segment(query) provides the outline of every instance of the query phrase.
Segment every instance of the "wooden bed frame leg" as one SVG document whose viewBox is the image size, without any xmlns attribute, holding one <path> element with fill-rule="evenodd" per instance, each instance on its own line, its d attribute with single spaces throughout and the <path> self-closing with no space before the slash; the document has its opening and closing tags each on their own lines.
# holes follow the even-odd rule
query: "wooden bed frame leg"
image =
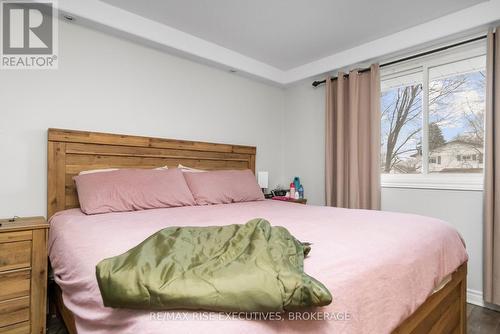
<svg viewBox="0 0 500 334">
<path fill-rule="evenodd" d="M 467 332 L 467 277 L 465 274 L 465 276 L 461 282 L 460 291 L 460 326 L 459 333 L 462 334 L 466 334 Z"/>
</svg>

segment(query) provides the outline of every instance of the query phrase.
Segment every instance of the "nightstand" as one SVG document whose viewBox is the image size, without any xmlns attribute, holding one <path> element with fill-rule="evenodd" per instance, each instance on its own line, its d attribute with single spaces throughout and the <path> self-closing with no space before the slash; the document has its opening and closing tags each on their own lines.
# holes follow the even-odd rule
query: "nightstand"
<svg viewBox="0 0 500 334">
<path fill-rule="evenodd" d="M 7 220 L 0 220 L 0 333 L 17 333 L 45 334 L 47 287 L 47 242 L 49 226 L 44 217 L 30 217 L 28 218 L 18 218 L 11 222 Z"/>
<path fill-rule="evenodd" d="M 303 199 L 293 199 L 289 200 L 289 202 L 301 204 L 307 204 L 307 199 L 305 198 L 301 198 Z"/>
<path fill-rule="evenodd" d="M 272 199 L 281 201 L 286 202 L 302 204 L 307 204 L 307 200 L 306 198 L 298 199 L 293 199 L 282 197 L 283 196 L 279 196 L 277 197 L 273 197 Z"/>
</svg>

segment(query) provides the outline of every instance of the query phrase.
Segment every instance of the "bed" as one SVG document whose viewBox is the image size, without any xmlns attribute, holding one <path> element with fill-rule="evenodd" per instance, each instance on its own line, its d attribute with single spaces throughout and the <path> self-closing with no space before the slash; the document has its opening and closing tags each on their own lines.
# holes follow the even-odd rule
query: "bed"
<svg viewBox="0 0 500 334">
<path fill-rule="evenodd" d="M 465 301 L 466 291 L 466 253 L 461 238 L 455 230 L 444 222 L 426 217 L 393 213 L 299 205 L 271 200 L 207 206 L 196 206 L 94 215 L 85 215 L 79 209 L 78 199 L 72 177 L 82 170 L 116 167 L 149 168 L 165 165 L 175 166 L 179 163 L 202 169 L 255 169 L 256 148 L 252 147 L 54 129 L 50 129 L 48 136 L 48 215 L 51 219 L 49 254 L 58 289 L 52 298 L 70 333 L 151 333 L 203 331 L 207 332 L 272 333 L 283 331 L 292 332 L 347 333 L 465 333 L 466 323 Z M 95 276 L 95 264 L 103 258 L 119 254 L 134 246 L 156 231 L 169 226 L 204 226 L 245 222 L 256 217 L 267 218 L 272 224 L 286 226 L 298 239 L 313 242 L 311 254 L 305 261 L 305 271 L 326 284 L 333 296 L 333 303 L 329 306 L 287 316 L 284 321 L 254 320 L 239 317 L 228 319 L 226 315 L 191 312 L 155 312 L 105 308 L 102 304 Z"/>
</svg>

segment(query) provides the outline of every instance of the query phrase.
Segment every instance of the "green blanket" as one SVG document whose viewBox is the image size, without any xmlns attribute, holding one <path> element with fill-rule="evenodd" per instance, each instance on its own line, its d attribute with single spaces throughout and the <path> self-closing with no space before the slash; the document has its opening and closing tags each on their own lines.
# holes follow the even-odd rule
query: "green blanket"
<svg viewBox="0 0 500 334">
<path fill-rule="evenodd" d="M 326 287 L 320 282 L 304 273 L 303 268 L 304 257 L 310 248 L 297 240 L 284 227 L 272 227 L 267 220 L 254 219 L 243 225 L 236 225 L 201 227 L 172 227 L 161 230 L 122 255 L 102 260 L 96 267 L 96 274 L 104 305 L 109 307 L 159 310 L 184 309 L 232 312 L 259 312 L 295 310 L 311 306 L 322 306 L 330 304 L 332 298 Z"/>
</svg>

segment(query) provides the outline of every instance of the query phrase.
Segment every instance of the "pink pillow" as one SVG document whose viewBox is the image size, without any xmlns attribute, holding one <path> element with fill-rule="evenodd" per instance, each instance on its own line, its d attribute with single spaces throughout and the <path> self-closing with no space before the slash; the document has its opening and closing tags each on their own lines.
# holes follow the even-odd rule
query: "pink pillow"
<svg viewBox="0 0 500 334">
<path fill-rule="evenodd" d="M 76 184 L 81 210 L 87 214 L 128 211 L 158 208 L 196 205 L 194 199 L 188 187 L 181 171 L 177 169 L 161 169 L 157 170 L 147 169 L 120 169 L 120 170 L 79 175 L 73 178 Z"/>
<path fill-rule="evenodd" d="M 223 170 L 219 171 L 208 171 L 201 173 L 183 173 L 189 187 L 198 205 L 219 204 L 264 200 L 264 196 L 258 185 L 254 174 L 249 170 Z"/>
</svg>

